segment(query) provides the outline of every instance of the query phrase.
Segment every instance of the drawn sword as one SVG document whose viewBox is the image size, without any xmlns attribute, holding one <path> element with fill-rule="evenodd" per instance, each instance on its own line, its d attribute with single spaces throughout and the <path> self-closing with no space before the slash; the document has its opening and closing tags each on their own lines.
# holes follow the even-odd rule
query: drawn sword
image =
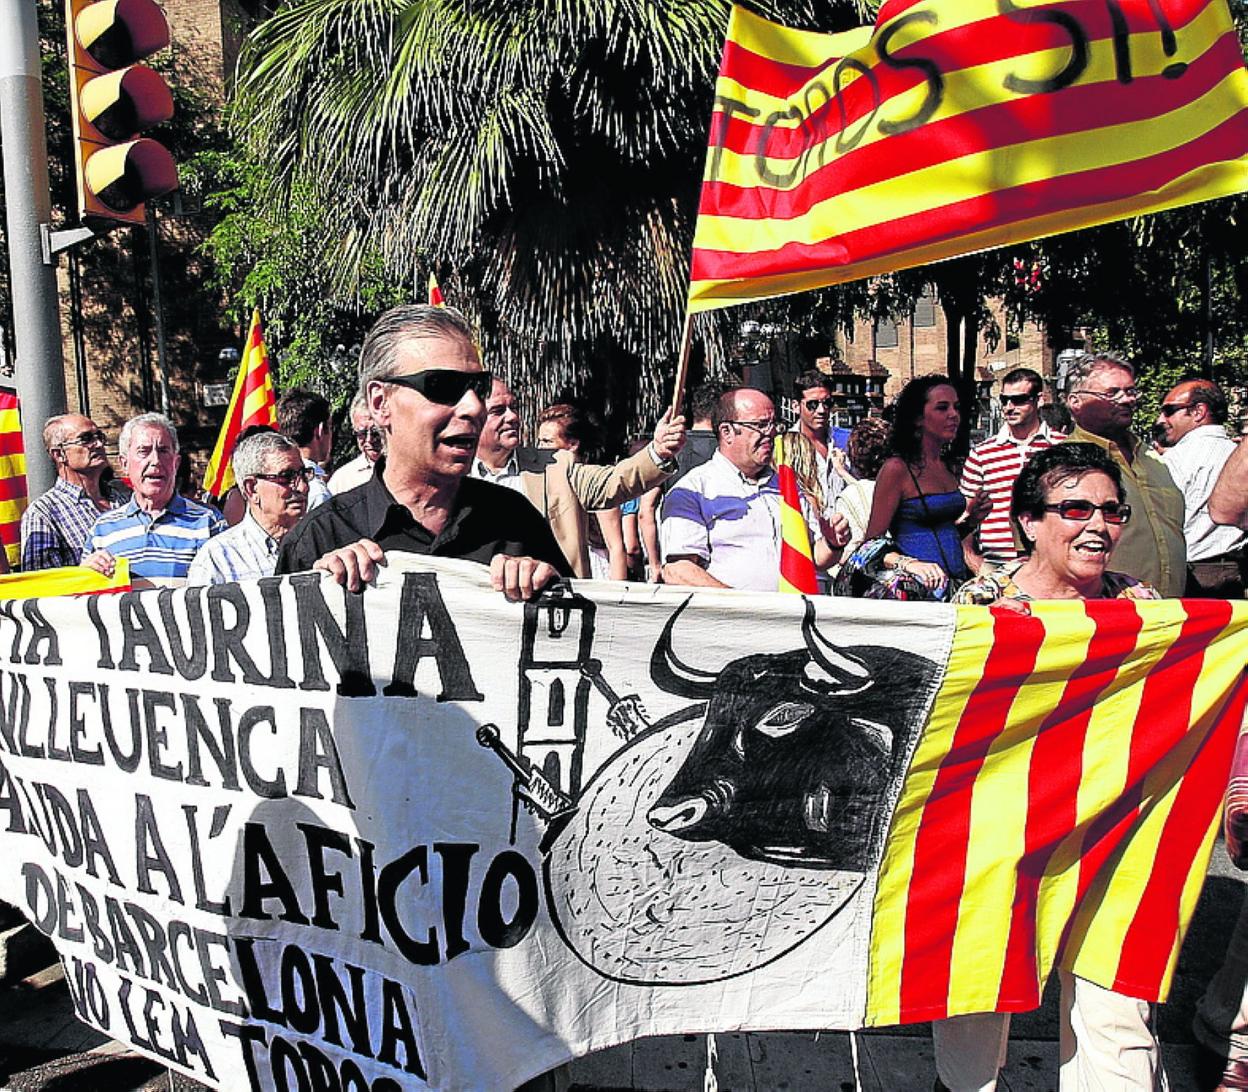
<svg viewBox="0 0 1248 1092">
<path fill-rule="evenodd" d="M 631 694 L 621 698 L 603 675 L 601 660 L 589 659 L 579 667 L 581 675 L 589 680 L 610 705 L 607 715 L 607 724 L 618 737 L 628 741 L 651 727 L 639 695 Z"/>
</svg>

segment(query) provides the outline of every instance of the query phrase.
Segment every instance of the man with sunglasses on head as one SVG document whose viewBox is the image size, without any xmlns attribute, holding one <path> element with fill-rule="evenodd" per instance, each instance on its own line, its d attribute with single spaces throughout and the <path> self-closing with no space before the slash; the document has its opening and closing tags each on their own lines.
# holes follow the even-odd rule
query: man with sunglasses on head
<svg viewBox="0 0 1248 1092">
<path fill-rule="evenodd" d="M 1015 538 L 1010 512 L 1013 486 L 1023 468 L 1035 452 L 1049 448 L 1066 437 L 1061 433 L 1052 431 L 1039 417 L 1039 404 L 1044 382 L 1039 374 L 1029 368 L 1017 368 L 1004 375 L 1000 394 L 1003 422 L 1001 431 L 972 448 L 963 469 L 959 487 L 969 504 L 981 490 L 988 495 L 992 506 L 975 533 L 963 538 L 963 550 L 968 567 L 975 574 L 1019 560 L 1024 555 Z"/>
<path fill-rule="evenodd" d="M 772 461 L 777 424 L 774 405 L 768 396 L 752 388 L 727 391 L 718 401 L 712 420 L 720 444 L 709 462 L 689 472 L 664 498 L 661 517 L 661 538 L 664 583 L 768 591 L 778 590 L 780 567 L 780 498 L 778 477 Z M 823 570 L 836 561 L 850 536 L 846 517 L 836 512 L 825 519 L 811 511 L 806 518 L 811 532 L 816 569 Z"/>
<path fill-rule="evenodd" d="M 523 494 L 547 521 L 576 577 L 590 577 L 588 512 L 611 508 L 640 495 L 659 484 L 677 468 L 675 458 L 685 440 L 684 418 L 665 414 L 656 427 L 651 441 L 644 449 L 610 466 L 578 462 L 571 451 L 552 449 L 528 449 L 520 447 L 520 420 L 511 390 L 496 376 L 486 403 L 486 418 L 472 471 L 473 477 L 500 485 Z"/>
<path fill-rule="evenodd" d="M 373 421 L 364 398 L 364 394 L 361 390 L 354 397 L 349 412 L 349 418 L 355 440 L 359 449 L 359 454 L 339 468 L 330 476 L 327 484 L 330 494 L 338 494 L 365 483 L 372 475 L 374 465 L 383 453 L 381 433 Z"/>
<path fill-rule="evenodd" d="M 283 539 L 277 566 L 278 574 L 317 569 L 326 571 L 352 591 L 362 590 L 390 550 L 473 560 L 489 566 L 494 587 L 512 599 L 528 599 L 553 578 L 571 571 L 544 519 L 523 496 L 468 476 L 485 420 L 492 377 L 481 368 L 474 332 L 465 318 L 452 308 L 405 304 L 383 314 L 364 341 L 360 357 L 360 385 L 374 423 L 382 432 L 385 451 L 366 484 L 337 495 L 310 513 Z"/>
<path fill-rule="evenodd" d="M 273 575 L 281 541 L 307 511 L 309 485 L 314 472 L 305 465 L 299 446 L 289 438 L 271 430 L 253 434 L 238 441 L 231 459 L 235 479 L 246 504 L 246 511 L 239 523 L 209 540 L 196 554 L 187 573 L 187 584 L 194 585 L 235 582 Z"/>
<path fill-rule="evenodd" d="M 1216 525 L 1208 512 L 1208 500 L 1220 473 L 1237 447 L 1224 430 L 1228 414 L 1227 400 L 1220 388 L 1209 380 L 1197 379 L 1179 383 L 1165 396 L 1157 421 L 1167 447 L 1161 457 L 1184 496 L 1185 512 L 1184 534 L 1187 547 L 1188 576 L 1186 596 L 1243 599 L 1245 586 L 1247 534 L 1241 529 Z"/>
<path fill-rule="evenodd" d="M 1139 394 L 1133 366 L 1115 353 L 1082 353 L 1072 362 L 1068 374 L 1070 386 L 1065 400 L 1076 424 L 1067 441 L 1093 443 L 1105 450 L 1120 468 L 1127 502 L 1134 513 L 1115 549 L 1115 567 L 1158 590 L 1166 598 L 1183 596 L 1186 582 L 1186 544 L 1183 536 L 1184 500 L 1164 462 L 1130 430 Z"/>
<path fill-rule="evenodd" d="M 793 383 L 794 403 L 797 419 L 791 431 L 799 433 L 811 442 L 814 448 L 819 478 L 823 485 L 823 493 L 826 510 L 830 510 L 836 498 L 848 484 L 855 480 L 848 467 L 845 452 L 835 446 L 831 428 L 831 413 L 834 403 L 827 376 L 816 369 L 811 369 L 797 376 Z"/>
<path fill-rule="evenodd" d="M 105 444 L 106 436 L 90 418 L 75 413 L 50 417 L 43 428 L 43 442 L 57 470 L 57 480 L 53 487 L 31 503 L 21 520 L 22 570 L 29 571 L 78 565 L 88 534 L 100 515 L 124 504 L 129 498 L 129 491 L 113 479 Z"/>
</svg>

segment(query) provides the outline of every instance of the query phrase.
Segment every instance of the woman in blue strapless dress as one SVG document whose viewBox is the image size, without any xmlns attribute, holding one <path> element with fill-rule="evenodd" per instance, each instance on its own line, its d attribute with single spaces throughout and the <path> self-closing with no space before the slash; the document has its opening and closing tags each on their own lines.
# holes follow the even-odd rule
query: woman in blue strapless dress
<svg viewBox="0 0 1248 1092">
<path fill-rule="evenodd" d="M 890 441 L 893 454 L 884 464 L 876 480 L 871 517 L 866 532 L 867 540 L 890 532 L 897 548 L 884 556 L 884 565 L 911 573 L 938 598 L 947 599 L 970 574 L 962 551 L 962 536 L 982 519 L 990 503 L 986 495 L 977 495 L 969 510 L 952 469 L 945 461 L 944 451 L 955 437 L 961 420 L 958 394 L 946 376 L 924 376 L 909 382 L 897 400 Z"/>
</svg>

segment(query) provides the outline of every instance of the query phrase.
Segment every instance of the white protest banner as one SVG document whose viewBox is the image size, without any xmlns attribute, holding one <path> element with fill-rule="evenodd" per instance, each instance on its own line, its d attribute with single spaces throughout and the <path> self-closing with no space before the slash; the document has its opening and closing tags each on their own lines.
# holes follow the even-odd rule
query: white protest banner
<svg viewBox="0 0 1248 1092">
<path fill-rule="evenodd" d="M 1150 779 L 1114 832 L 1121 854 L 1157 838 L 1167 799 L 1225 779 L 1248 615 L 1177 604 L 999 619 L 983 609 L 857 602 L 584 583 L 526 605 L 506 603 L 478 565 L 392 556 L 376 587 L 354 596 L 314 573 L 250 584 L 0 603 L 0 892 L 57 942 L 80 1017 L 112 1036 L 219 1089 L 509 1088 L 574 1056 L 644 1035 L 738 1029 L 851 1027 L 916 1016 L 927 1004 L 905 977 L 933 959 L 928 940 L 894 921 L 926 899 L 924 833 L 940 830 L 928 773 L 968 724 L 962 713 L 1010 687 L 1053 686 L 995 652 L 1029 635 L 1066 646 L 1079 626 L 1141 634 L 1100 701 L 1139 700 L 1150 674 L 1195 662 L 1201 674 L 1181 717 L 1139 756 Z M 1188 855 L 1140 899 L 1160 908 L 1207 856 L 1214 805 L 1183 810 L 1196 848 L 1172 836 L 1166 853 Z M 1043 727 L 1028 713 L 995 725 L 998 743 Z M 998 1007 L 949 987 L 947 1012 Z M 1140 943 L 1132 967 L 1146 966 L 1154 948 Z M 1191 908 L 1170 925 L 1167 952 Z M 1106 797 L 1109 815 L 1132 787 Z M 999 1003 L 1022 1006 L 1028 986 Z M 1037 910 L 1040 933 L 1059 927 Z"/>
</svg>

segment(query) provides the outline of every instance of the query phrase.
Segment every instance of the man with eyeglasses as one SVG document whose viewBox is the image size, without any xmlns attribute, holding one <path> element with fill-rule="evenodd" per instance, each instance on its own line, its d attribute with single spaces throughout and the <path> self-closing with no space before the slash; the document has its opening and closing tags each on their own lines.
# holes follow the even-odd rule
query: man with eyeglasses
<svg viewBox="0 0 1248 1092">
<path fill-rule="evenodd" d="M 327 484 L 330 494 L 338 494 L 365 483 L 372 475 L 375 464 L 383 453 L 381 432 L 373 422 L 361 390 L 354 397 L 348 412 L 354 438 L 359 449 L 359 454 L 339 468 L 330 476 Z"/>
<path fill-rule="evenodd" d="M 75 413 L 50 417 L 43 428 L 43 442 L 57 470 L 57 480 L 52 488 L 31 503 L 21 520 L 21 568 L 28 571 L 78 565 L 89 533 L 99 516 L 125 503 L 130 492 L 112 478 L 104 434 L 90 418 Z"/>
<path fill-rule="evenodd" d="M 1076 425 L 1067 441 L 1093 443 L 1107 451 L 1121 471 L 1126 498 L 1133 514 L 1114 552 L 1115 567 L 1140 581 L 1150 584 L 1166 597 L 1182 596 L 1186 582 L 1186 544 L 1183 536 L 1184 499 L 1165 464 L 1130 430 L 1138 396 L 1133 366 L 1115 353 L 1082 353 L 1071 364 L 1068 374 L 1071 387 L 1065 399 Z"/>
<path fill-rule="evenodd" d="M 1010 512 L 1013 486 L 1023 468 L 1034 453 L 1052 446 L 1065 438 L 1062 433 L 1052 431 L 1039 417 L 1039 404 L 1043 383 L 1041 376 L 1031 368 L 1016 368 L 1003 377 L 1000 398 L 1003 420 L 1001 431 L 972 448 L 964 467 L 959 486 L 969 504 L 980 491 L 987 493 L 992 507 L 975 532 L 963 538 L 963 550 L 968 567 L 974 574 L 1021 559 L 1024 554 L 1015 538 Z"/>
<path fill-rule="evenodd" d="M 659 484 L 676 469 L 675 457 L 685 441 L 684 417 L 663 416 L 656 427 L 651 441 L 643 450 L 610 466 L 578 462 L 571 452 L 554 449 L 527 449 L 520 446 L 520 420 L 512 391 L 496 376 L 486 403 L 486 417 L 472 471 L 473 477 L 506 487 L 524 495 L 546 519 L 573 572 L 577 577 L 590 577 L 588 512 L 611 508 L 640 495 Z"/>
<path fill-rule="evenodd" d="M 1237 528 L 1216 525 L 1208 512 L 1208 501 L 1219 474 L 1237 447 L 1225 430 L 1229 404 L 1222 390 L 1209 380 L 1197 379 L 1179 383 L 1165 396 L 1157 421 L 1167 447 L 1161 456 L 1184 497 L 1185 519 L 1183 530 L 1187 548 L 1188 575 L 1186 596 L 1239 599 L 1244 597 L 1248 534 Z"/>
<path fill-rule="evenodd" d="M 794 402 L 797 418 L 792 430 L 807 438 L 814 448 L 819 479 L 823 486 L 824 511 L 830 510 L 835 500 L 846 486 L 855 480 L 848 467 L 845 452 L 835 446 L 831 428 L 831 413 L 834 403 L 827 377 L 817 369 L 810 369 L 797 376 L 793 383 Z"/>
<path fill-rule="evenodd" d="M 235 582 L 273 575 L 281 541 L 307 511 L 308 487 L 314 473 L 306 466 L 299 447 L 293 440 L 272 430 L 248 436 L 237 443 L 231 459 L 234 475 L 246 504 L 246 511 L 239 523 L 209 540 L 196 554 L 187 573 L 187 584 L 194 585 Z"/>
<path fill-rule="evenodd" d="M 777 422 L 772 399 L 756 389 L 736 389 L 722 395 L 711 418 L 720 444 L 709 462 L 691 471 L 664 498 L 661 515 L 661 540 L 664 583 L 776 592 L 780 573 L 780 499 L 778 477 L 772 461 Z M 846 517 L 836 512 L 824 519 L 819 513 L 807 512 L 816 568 L 823 571 L 837 560 L 850 535 Z"/>
<path fill-rule="evenodd" d="M 213 536 L 225 530 L 227 525 L 216 510 L 182 496 L 177 492 L 178 436 L 172 423 L 161 414 L 149 413 L 132 418 L 123 425 L 119 438 L 119 452 L 123 469 L 134 492 L 129 502 L 98 517 L 83 547 L 82 564 L 109 577 L 114 573 L 116 558 L 128 558 L 132 579 L 151 584 L 182 584 L 195 553 Z"/>
<path fill-rule="evenodd" d="M 306 516 L 281 542 L 277 573 L 323 569 L 353 592 L 363 589 L 391 550 L 472 560 L 490 566 L 492 585 L 511 599 L 528 599 L 558 575 L 571 571 L 544 519 L 524 497 L 468 476 L 484 423 L 492 376 L 482 370 L 471 324 L 453 308 L 403 304 L 381 315 L 366 338 L 359 358 L 360 382 L 373 422 L 382 432 L 385 452 L 367 483 L 335 496 Z"/>
</svg>

